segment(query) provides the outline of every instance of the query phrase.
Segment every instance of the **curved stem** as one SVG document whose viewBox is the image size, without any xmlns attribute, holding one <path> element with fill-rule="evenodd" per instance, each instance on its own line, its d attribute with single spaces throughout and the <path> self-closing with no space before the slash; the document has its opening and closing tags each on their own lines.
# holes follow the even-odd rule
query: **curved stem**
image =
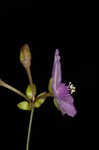
<svg viewBox="0 0 99 150">
<path fill-rule="evenodd" d="M 30 136 L 32 124 L 33 116 L 34 112 L 34 108 L 33 110 L 32 108 L 30 116 L 30 120 L 28 129 L 28 133 L 26 146 L 26 150 L 29 150 L 29 148 Z"/>
<path fill-rule="evenodd" d="M 39 99 L 45 98 L 46 99 L 48 97 L 53 97 L 53 94 L 51 93 L 44 92 L 46 93 L 40 96 L 37 96 L 35 100 L 35 101 Z"/>
<path fill-rule="evenodd" d="M 4 87 L 16 93 L 24 98 L 29 101 L 30 101 L 25 94 L 24 94 L 20 91 L 10 85 L 6 83 L 0 79 L 0 86 Z"/>
</svg>

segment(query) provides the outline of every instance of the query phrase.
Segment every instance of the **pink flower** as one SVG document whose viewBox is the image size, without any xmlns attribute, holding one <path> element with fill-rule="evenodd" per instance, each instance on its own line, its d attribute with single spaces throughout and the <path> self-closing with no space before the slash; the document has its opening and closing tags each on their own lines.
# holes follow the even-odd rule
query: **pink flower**
<svg viewBox="0 0 99 150">
<path fill-rule="evenodd" d="M 52 89 L 54 96 L 61 111 L 63 115 L 66 114 L 72 117 L 74 117 L 77 113 L 77 112 L 74 105 L 74 100 L 70 93 L 70 89 L 69 88 L 66 84 L 62 83 L 62 79 L 61 66 L 60 60 L 59 51 L 60 50 L 56 49 L 54 61 L 52 73 Z"/>
</svg>

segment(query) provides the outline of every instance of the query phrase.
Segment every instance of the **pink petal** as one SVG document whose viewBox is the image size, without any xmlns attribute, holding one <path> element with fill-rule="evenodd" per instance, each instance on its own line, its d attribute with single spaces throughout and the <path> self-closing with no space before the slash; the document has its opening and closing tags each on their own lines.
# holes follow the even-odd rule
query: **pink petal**
<svg viewBox="0 0 99 150">
<path fill-rule="evenodd" d="M 64 101 L 68 102 L 68 103 L 72 104 L 74 101 L 73 97 L 69 94 L 65 97 Z"/>
<path fill-rule="evenodd" d="M 63 115 L 66 114 L 72 117 L 74 117 L 77 113 L 77 112 L 73 104 L 71 104 L 65 101 L 59 101 L 58 99 L 59 106 L 61 111 Z"/>
<path fill-rule="evenodd" d="M 54 61 L 52 73 L 52 87 L 55 91 L 61 82 L 61 65 L 60 60 L 59 51 L 60 50 L 56 49 Z"/>
</svg>

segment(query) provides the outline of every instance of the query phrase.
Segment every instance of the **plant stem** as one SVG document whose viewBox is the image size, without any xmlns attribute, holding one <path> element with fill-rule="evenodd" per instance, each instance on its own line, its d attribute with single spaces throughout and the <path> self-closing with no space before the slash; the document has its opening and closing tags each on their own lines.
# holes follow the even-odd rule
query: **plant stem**
<svg viewBox="0 0 99 150">
<path fill-rule="evenodd" d="M 28 68 L 25 68 L 27 73 L 30 84 L 32 91 L 32 102 L 30 103 L 31 105 L 31 107 L 33 107 L 31 111 L 30 118 L 29 126 L 28 131 L 27 141 L 26 146 L 26 150 L 29 150 L 30 136 L 32 124 L 33 117 L 34 111 L 34 104 L 33 103 L 35 99 L 34 95 L 33 86 L 33 82 L 31 72 L 30 67 L 26 67 Z"/>
<path fill-rule="evenodd" d="M 30 101 L 25 94 L 24 94 L 20 91 L 6 83 L 0 79 L 0 86 L 2 86 L 16 93 L 24 98 L 29 101 Z"/>
<path fill-rule="evenodd" d="M 34 101 L 35 100 L 33 88 L 33 82 L 31 72 L 30 67 L 27 67 L 26 70 L 30 84 L 32 91 L 32 100 Z"/>
<path fill-rule="evenodd" d="M 53 97 L 53 95 L 54 94 L 45 92 L 45 94 L 40 96 L 37 96 L 35 100 L 35 101 L 39 99 L 45 98 L 46 99 L 48 97 Z"/>
<path fill-rule="evenodd" d="M 28 133 L 26 146 L 26 150 L 29 150 L 30 137 L 31 130 L 33 117 L 34 112 L 34 108 L 33 110 L 32 108 L 30 116 L 30 120 L 28 129 Z"/>
</svg>

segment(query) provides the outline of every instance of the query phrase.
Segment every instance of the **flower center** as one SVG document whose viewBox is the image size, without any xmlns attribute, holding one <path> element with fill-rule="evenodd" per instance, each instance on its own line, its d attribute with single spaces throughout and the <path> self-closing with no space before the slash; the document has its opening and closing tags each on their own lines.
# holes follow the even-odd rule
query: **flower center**
<svg viewBox="0 0 99 150">
<path fill-rule="evenodd" d="M 69 81 L 69 86 L 68 86 L 71 94 L 72 94 L 76 91 L 76 87 L 74 87 L 74 85 L 70 82 Z"/>
<path fill-rule="evenodd" d="M 66 85 L 62 83 L 62 85 L 61 83 L 57 90 L 57 93 L 58 97 L 62 99 L 63 101 L 68 94 L 69 94 L 69 89 L 67 85 L 66 87 Z"/>
</svg>

